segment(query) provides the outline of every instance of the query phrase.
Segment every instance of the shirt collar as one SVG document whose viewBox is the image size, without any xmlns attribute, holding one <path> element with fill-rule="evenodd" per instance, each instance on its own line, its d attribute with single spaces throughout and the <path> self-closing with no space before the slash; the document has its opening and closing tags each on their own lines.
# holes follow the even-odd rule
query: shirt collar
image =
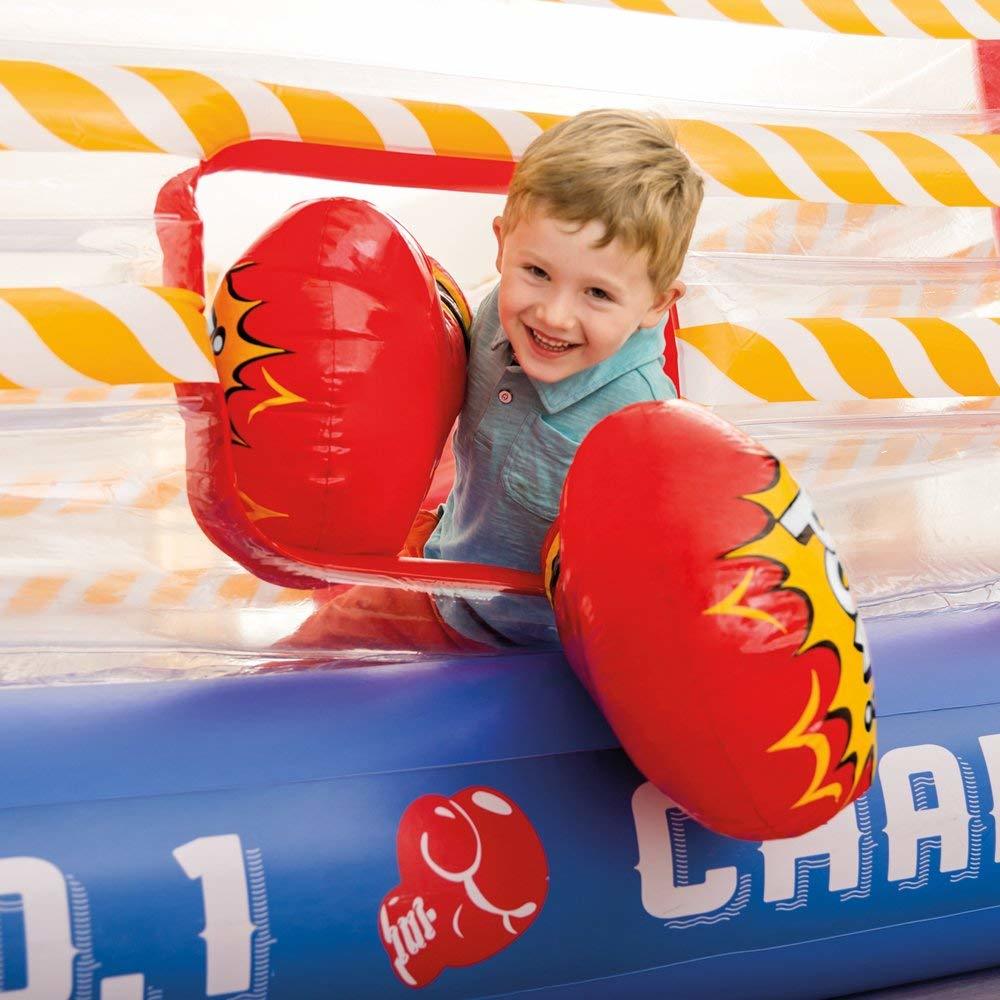
<svg viewBox="0 0 1000 1000">
<path fill-rule="evenodd" d="M 529 378 L 547 412 L 555 414 L 600 389 L 618 377 L 653 361 L 662 361 L 664 350 L 664 320 L 656 326 L 638 329 L 617 352 L 597 364 L 554 383 L 545 383 Z M 516 364 L 509 341 L 501 326 L 490 344 L 491 350 L 504 349 L 510 359 L 510 364 Z"/>
</svg>

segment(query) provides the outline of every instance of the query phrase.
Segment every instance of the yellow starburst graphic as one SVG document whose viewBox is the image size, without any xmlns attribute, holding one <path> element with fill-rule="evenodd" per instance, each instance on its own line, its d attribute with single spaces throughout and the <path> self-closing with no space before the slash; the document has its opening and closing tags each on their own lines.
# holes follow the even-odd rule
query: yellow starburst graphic
<svg viewBox="0 0 1000 1000">
<path fill-rule="evenodd" d="M 255 338 L 247 332 L 245 324 L 250 313 L 261 304 L 261 300 L 245 299 L 236 292 L 233 282 L 233 275 L 256 265 L 252 262 L 245 262 L 234 267 L 226 274 L 224 283 L 216 295 L 213 305 L 213 329 L 211 343 L 221 384 L 228 404 L 235 393 L 254 389 L 243 381 L 242 374 L 247 365 L 266 357 L 290 353 L 285 349 L 273 346 Z M 234 424 L 230 406 L 230 424 L 233 443 L 248 447 L 248 443 Z M 252 412 L 257 412 L 263 404 L 259 404 Z M 290 396 L 287 390 L 280 390 Z"/>
<path fill-rule="evenodd" d="M 864 632 L 838 558 L 807 497 L 781 463 L 774 459 L 776 473 L 773 483 L 765 490 L 743 496 L 769 514 L 766 529 L 756 538 L 726 554 L 725 558 L 756 557 L 779 565 L 785 573 L 776 588 L 798 592 L 808 607 L 808 628 L 795 656 L 824 645 L 835 653 L 840 668 L 837 686 L 826 712 L 820 710 L 820 682 L 815 670 L 811 670 L 809 699 L 801 715 L 788 733 L 769 748 L 770 752 L 807 747 L 815 756 L 815 769 L 809 787 L 794 805 L 799 806 L 830 796 L 837 799 L 854 792 L 874 754 L 875 732 L 872 678 Z M 763 612 L 739 604 L 751 581 L 745 576 L 733 592 L 705 613 L 759 617 Z M 847 725 L 848 737 L 843 754 L 832 768 L 830 743 L 822 726 L 835 718 Z M 854 779 L 848 790 L 832 777 L 833 772 L 850 763 Z"/>
<path fill-rule="evenodd" d="M 442 307 L 448 309 L 457 321 L 467 341 L 472 321 L 472 315 L 464 296 L 454 279 L 436 262 L 432 262 L 432 269 Z"/>
<path fill-rule="evenodd" d="M 561 535 L 557 530 L 552 537 L 543 558 L 543 577 L 546 595 L 550 603 L 554 602 L 556 588 L 560 571 Z"/>
<path fill-rule="evenodd" d="M 259 403 L 250 410 L 247 419 L 248 425 L 258 413 L 273 407 L 305 402 L 306 400 L 282 386 L 266 369 L 262 367 L 262 374 L 269 387 L 274 391 L 275 395 Z"/>
<path fill-rule="evenodd" d="M 702 612 L 707 615 L 728 615 L 767 622 L 783 633 L 787 630 L 783 623 L 762 609 L 747 605 L 741 603 L 747 592 L 755 574 L 755 569 L 749 569 L 734 589 L 716 604 Z"/>
<path fill-rule="evenodd" d="M 239 491 L 239 496 L 244 505 L 248 517 L 251 522 L 255 522 L 271 518 L 288 518 L 290 514 L 283 512 L 274 510 L 266 507 L 253 500 L 249 495 L 242 491 Z"/>
</svg>

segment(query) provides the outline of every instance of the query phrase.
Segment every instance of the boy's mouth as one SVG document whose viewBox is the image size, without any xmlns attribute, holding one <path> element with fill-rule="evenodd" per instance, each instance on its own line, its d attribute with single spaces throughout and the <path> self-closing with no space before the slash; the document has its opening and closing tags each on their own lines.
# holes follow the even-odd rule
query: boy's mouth
<svg viewBox="0 0 1000 1000">
<path fill-rule="evenodd" d="M 551 353 L 563 353 L 581 345 L 577 344 L 551 340 L 543 336 L 529 326 L 525 326 L 531 340 L 545 351 Z"/>
</svg>

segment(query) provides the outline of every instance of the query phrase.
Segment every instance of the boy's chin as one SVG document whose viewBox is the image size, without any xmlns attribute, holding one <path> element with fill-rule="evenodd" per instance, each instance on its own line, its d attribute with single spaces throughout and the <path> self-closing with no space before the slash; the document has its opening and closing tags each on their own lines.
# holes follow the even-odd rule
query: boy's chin
<svg viewBox="0 0 1000 1000">
<path fill-rule="evenodd" d="M 563 380 L 575 372 L 574 370 L 564 371 L 554 371 L 544 366 L 539 367 L 535 366 L 526 367 L 522 365 L 522 368 L 528 376 L 537 382 L 549 384 Z"/>
</svg>

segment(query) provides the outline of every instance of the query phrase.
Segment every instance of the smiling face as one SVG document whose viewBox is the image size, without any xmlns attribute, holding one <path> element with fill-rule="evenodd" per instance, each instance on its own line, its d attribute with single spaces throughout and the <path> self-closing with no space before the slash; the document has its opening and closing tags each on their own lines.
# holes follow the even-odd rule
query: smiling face
<svg viewBox="0 0 1000 1000">
<path fill-rule="evenodd" d="M 637 329 L 656 325 L 672 303 L 684 293 L 683 283 L 675 282 L 663 291 L 657 291 L 650 280 L 645 254 L 630 251 L 617 238 L 602 248 L 595 245 L 605 233 L 603 222 L 590 221 L 581 226 L 536 210 L 527 212 L 507 231 L 500 217 L 493 222 L 498 242 L 497 266 L 500 272 L 499 319 L 524 372 L 539 382 L 553 383 L 599 363 L 617 352 Z"/>
</svg>

